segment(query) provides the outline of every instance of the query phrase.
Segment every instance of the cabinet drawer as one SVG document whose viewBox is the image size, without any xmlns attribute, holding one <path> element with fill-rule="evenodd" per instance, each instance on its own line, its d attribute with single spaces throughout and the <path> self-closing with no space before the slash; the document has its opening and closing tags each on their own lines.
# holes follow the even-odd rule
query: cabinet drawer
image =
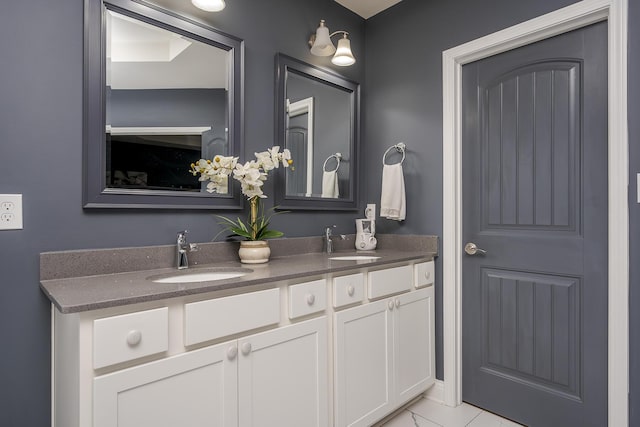
<svg viewBox="0 0 640 427">
<path fill-rule="evenodd" d="M 191 303 L 185 305 L 185 345 L 187 346 L 239 333 L 261 327 L 280 323 L 280 292 L 278 288 L 210 300 Z"/>
<path fill-rule="evenodd" d="M 289 318 L 292 319 L 311 314 L 324 311 L 327 307 L 326 294 L 326 281 L 323 279 L 289 286 Z"/>
<path fill-rule="evenodd" d="M 362 273 L 355 274 L 333 278 L 333 306 L 337 308 L 341 307 L 362 301 L 364 294 L 364 276 Z"/>
<path fill-rule="evenodd" d="M 414 266 L 414 274 L 415 272 L 414 283 L 416 288 L 420 288 L 428 286 L 433 285 L 435 278 L 434 261 L 429 261 L 427 262 L 419 263 Z"/>
<path fill-rule="evenodd" d="M 369 299 L 374 299 L 393 294 L 410 290 L 412 286 L 413 274 L 412 267 L 408 265 L 370 272 L 368 277 L 369 287 Z"/>
<path fill-rule="evenodd" d="M 94 345 L 93 358 L 93 365 L 96 369 L 166 351 L 168 347 L 168 307 L 116 316 L 95 320 L 93 324 Z"/>
</svg>

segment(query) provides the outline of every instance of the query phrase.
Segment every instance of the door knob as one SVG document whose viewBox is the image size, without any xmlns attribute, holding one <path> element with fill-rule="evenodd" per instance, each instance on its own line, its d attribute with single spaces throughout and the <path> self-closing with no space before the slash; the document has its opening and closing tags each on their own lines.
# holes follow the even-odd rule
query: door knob
<svg viewBox="0 0 640 427">
<path fill-rule="evenodd" d="M 482 254 L 482 255 L 486 254 L 486 251 L 482 249 L 478 248 L 476 244 L 472 242 L 470 242 L 465 245 L 464 251 L 465 249 L 466 254 L 471 255 Z"/>
</svg>

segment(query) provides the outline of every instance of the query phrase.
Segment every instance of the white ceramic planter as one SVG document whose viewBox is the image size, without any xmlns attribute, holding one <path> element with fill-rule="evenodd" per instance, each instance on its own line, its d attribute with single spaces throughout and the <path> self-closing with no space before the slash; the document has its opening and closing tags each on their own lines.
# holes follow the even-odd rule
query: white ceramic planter
<svg viewBox="0 0 640 427">
<path fill-rule="evenodd" d="M 269 261 L 270 253 L 271 253 L 268 241 L 241 241 L 240 244 L 239 255 L 241 263 L 254 264 L 265 263 Z"/>
</svg>

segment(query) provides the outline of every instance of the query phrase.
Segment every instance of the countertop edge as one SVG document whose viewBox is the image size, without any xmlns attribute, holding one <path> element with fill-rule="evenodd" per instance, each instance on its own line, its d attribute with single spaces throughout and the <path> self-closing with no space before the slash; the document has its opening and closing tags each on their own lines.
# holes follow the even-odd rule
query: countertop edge
<svg viewBox="0 0 640 427">
<path fill-rule="evenodd" d="M 167 269 L 156 269 L 81 277 L 41 280 L 40 285 L 41 289 L 61 314 L 70 314 L 175 298 L 234 289 L 240 290 L 249 286 L 264 285 L 332 273 L 346 272 L 351 270 L 370 269 L 392 264 L 414 261 L 428 261 L 433 259 L 437 256 L 437 252 L 427 251 L 406 251 L 395 250 L 375 253 L 382 255 L 379 259 L 363 263 L 356 263 L 352 261 L 335 261 L 326 265 L 329 255 L 316 253 L 293 256 L 285 256 L 274 258 L 268 263 L 286 272 L 287 263 L 299 257 L 310 257 L 315 256 L 317 265 L 310 270 L 299 271 L 292 268 L 290 272 L 249 277 L 245 280 L 230 279 L 221 281 L 203 282 L 194 287 L 181 289 L 171 289 L 132 296 L 123 296 L 115 298 L 103 298 L 92 301 L 87 297 L 84 302 L 70 303 L 64 303 L 64 292 L 69 292 L 69 287 L 77 287 L 79 291 L 83 287 L 80 282 L 95 282 L 104 281 L 104 286 L 109 286 L 108 281 L 115 283 L 118 278 L 140 283 L 143 277 L 157 274 Z M 217 264 L 201 264 L 193 269 L 217 266 Z M 343 254 L 353 254 L 353 250 L 349 252 L 336 252 L 330 256 L 339 256 Z M 94 288 L 98 289 L 98 284 L 94 284 Z"/>
</svg>

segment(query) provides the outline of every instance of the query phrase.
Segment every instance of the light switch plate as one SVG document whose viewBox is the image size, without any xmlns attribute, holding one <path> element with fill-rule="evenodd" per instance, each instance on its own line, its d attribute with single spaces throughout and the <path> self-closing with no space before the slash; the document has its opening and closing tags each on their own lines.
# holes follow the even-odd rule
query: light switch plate
<svg viewBox="0 0 640 427">
<path fill-rule="evenodd" d="M 0 230 L 14 230 L 23 229 L 22 206 L 22 194 L 0 194 Z"/>
</svg>

